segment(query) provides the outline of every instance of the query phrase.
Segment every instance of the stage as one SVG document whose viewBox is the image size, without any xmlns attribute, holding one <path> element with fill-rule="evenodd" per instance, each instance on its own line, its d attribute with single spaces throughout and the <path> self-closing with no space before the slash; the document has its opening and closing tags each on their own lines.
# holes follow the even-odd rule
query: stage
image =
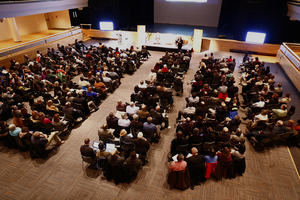
<svg viewBox="0 0 300 200">
<path fill-rule="evenodd" d="M 98 39 L 94 38 L 93 41 L 94 42 L 89 43 L 89 41 L 85 42 L 89 44 L 89 45 L 98 46 L 99 46 L 99 42 L 115 49 L 117 47 L 119 47 L 119 49 L 129 49 L 132 45 L 135 46 L 135 43 L 133 42 L 125 41 L 120 44 L 122 45 L 118 45 L 118 41 L 117 40 L 107 39 Z M 175 53 L 178 49 L 177 45 L 174 43 L 170 44 L 172 43 L 165 44 L 167 43 L 161 43 L 157 44 L 150 41 L 151 42 L 144 43 L 143 46 L 146 46 L 147 50 L 158 51 L 167 51 L 171 52 L 175 51 Z M 193 45 L 191 44 L 185 44 L 181 47 L 183 51 L 190 50 L 192 49 Z M 100 41 L 96 43 L 95 44 L 95 40 Z"/>
</svg>

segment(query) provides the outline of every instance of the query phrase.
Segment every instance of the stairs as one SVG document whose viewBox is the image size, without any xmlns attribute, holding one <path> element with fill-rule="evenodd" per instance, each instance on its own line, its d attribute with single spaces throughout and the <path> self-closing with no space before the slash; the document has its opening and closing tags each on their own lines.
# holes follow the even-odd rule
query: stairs
<svg viewBox="0 0 300 200">
<path fill-rule="evenodd" d="M 83 42 L 85 42 L 91 39 L 89 35 L 87 35 L 83 30 Z"/>
</svg>

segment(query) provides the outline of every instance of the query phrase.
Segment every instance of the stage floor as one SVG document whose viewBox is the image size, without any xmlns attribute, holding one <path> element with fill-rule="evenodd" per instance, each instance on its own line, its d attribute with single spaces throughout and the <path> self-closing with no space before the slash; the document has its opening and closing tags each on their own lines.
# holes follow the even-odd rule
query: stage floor
<svg viewBox="0 0 300 200">
<path fill-rule="evenodd" d="M 101 39 L 97 39 L 98 42 L 96 44 L 95 41 L 96 39 L 93 39 L 93 40 L 85 42 L 86 44 L 95 46 L 99 46 L 99 43 L 100 42 L 102 43 L 115 49 L 117 47 L 119 47 L 119 49 L 123 49 L 130 48 L 131 45 L 136 45 L 132 42 L 129 42 L 125 41 L 120 44 L 122 45 L 119 45 L 117 40 Z M 161 51 L 177 51 L 178 48 L 176 44 L 175 43 L 171 44 L 167 44 L 163 43 L 157 44 L 151 41 L 143 44 L 148 50 Z M 186 44 L 182 46 L 182 50 L 186 51 L 187 50 L 191 50 L 191 49 L 193 45 L 191 44 Z"/>
</svg>

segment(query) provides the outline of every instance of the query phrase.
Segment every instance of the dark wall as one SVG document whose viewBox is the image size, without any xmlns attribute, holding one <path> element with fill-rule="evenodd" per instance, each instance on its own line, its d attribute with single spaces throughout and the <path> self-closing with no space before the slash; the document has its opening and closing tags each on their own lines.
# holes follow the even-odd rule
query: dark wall
<svg viewBox="0 0 300 200">
<path fill-rule="evenodd" d="M 147 1 L 141 0 L 89 0 L 89 7 L 82 10 L 74 9 L 70 10 L 71 24 L 74 25 L 79 25 L 80 23 L 85 24 L 92 24 L 92 29 L 99 29 L 99 21 L 114 21 L 114 29 L 117 30 L 121 28 L 124 28 L 141 24 L 146 24 L 153 23 L 154 4 L 152 0 Z M 76 11 L 78 13 L 78 17 L 73 18 L 72 12 Z"/>
<path fill-rule="evenodd" d="M 241 0 L 237 1 L 227 0 L 223 0 L 222 7 L 219 24 L 219 28 L 226 28 L 230 29 L 234 36 L 234 39 L 244 41 L 246 37 L 247 31 L 261 32 L 266 33 L 266 37 L 265 42 L 270 43 L 281 44 L 286 35 L 284 28 L 288 28 L 289 23 L 289 19 L 286 15 L 288 10 L 286 0 L 266 0 L 254 1 L 259 3 L 250 3 L 254 2 L 250 0 Z"/>
</svg>

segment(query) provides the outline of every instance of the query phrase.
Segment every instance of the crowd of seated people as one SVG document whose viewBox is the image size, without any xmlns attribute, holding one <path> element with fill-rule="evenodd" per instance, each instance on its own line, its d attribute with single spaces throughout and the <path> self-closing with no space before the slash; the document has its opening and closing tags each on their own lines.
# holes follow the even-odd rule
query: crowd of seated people
<svg viewBox="0 0 300 200">
<path fill-rule="evenodd" d="M 242 94 L 244 101 L 244 105 L 240 106 L 247 111 L 246 117 L 242 120 L 248 121 L 246 135 L 254 147 L 258 143 L 263 145 L 267 143 L 277 142 L 275 141 L 283 140 L 286 144 L 290 145 L 298 143 L 298 133 L 295 129 L 295 122 L 289 118 L 295 113 L 295 106 L 289 104 L 291 101 L 290 93 L 286 93 L 283 97 L 283 90 L 284 86 L 280 83 L 275 83 L 275 76 L 271 74 L 268 65 L 266 68 L 264 62 L 260 62 L 258 57 L 245 60 L 249 61 L 244 62 L 242 68 L 243 72 L 241 76 Z"/>
<path fill-rule="evenodd" d="M 240 106 L 238 95 L 238 88 L 232 73 L 235 67 L 235 61 L 231 56 L 227 59 L 224 57 L 217 61 L 211 53 L 211 57 L 204 56 L 200 63 L 195 75 L 194 79 L 191 83 L 191 96 L 186 97 L 186 108 L 178 112 L 176 138 L 172 140 L 169 158 L 171 162 L 170 167 L 170 173 L 168 179 L 171 188 L 185 189 L 189 187 L 193 188 L 201 182 L 206 181 L 212 174 L 219 181 L 222 177 L 231 178 L 235 178 L 236 173 L 242 175 L 245 169 L 245 138 L 239 127 L 241 121 L 237 112 Z M 188 170 L 190 175 L 186 175 Z M 181 179 L 186 176 L 188 178 Z M 175 171 L 179 173 L 172 173 Z"/>
<path fill-rule="evenodd" d="M 116 184 L 126 181 L 125 175 L 128 164 L 143 165 L 147 164 L 147 153 L 152 142 L 158 142 L 161 137 L 161 130 L 165 128 L 170 129 L 168 117 L 166 113 L 173 104 L 173 95 L 172 93 L 175 80 L 182 82 L 183 74 L 174 73 L 170 70 L 174 63 L 187 64 L 178 66 L 184 73 L 188 67 L 191 54 L 175 53 L 166 53 L 160 61 L 161 65 L 156 69 L 152 69 L 148 80 L 141 80 L 139 84 L 134 87 L 134 90 L 130 97 L 131 103 L 123 103 L 121 99 L 117 100 L 116 112 L 110 112 L 106 119 L 106 123 L 99 128 L 98 133 L 100 142 L 98 150 L 91 148 L 88 143 L 85 143 L 84 149 L 89 148 L 90 155 L 81 150 L 82 156 L 91 156 L 98 165 L 102 165 L 103 160 L 107 159 L 105 168 L 104 169 L 107 180 L 113 179 Z M 104 155 L 98 156 L 97 150 L 102 152 L 109 143 L 115 144 L 117 148 L 115 151 L 109 152 Z M 131 173 L 130 180 L 135 179 L 136 173 Z M 133 171 L 137 172 L 140 167 L 135 167 Z M 136 160 L 135 156 L 136 152 L 139 156 Z M 166 65 L 167 62 L 172 63 L 172 65 Z M 162 72 L 163 67 L 168 69 Z M 119 166 L 126 166 L 124 169 Z M 155 77 L 160 77 L 158 81 Z M 167 81 L 168 85 L 163 83 Z"/>
<path fill-rule="evenodd" d="M 31 157 L 47 157 L 45 149 L 49 145 L 49 141 L 56 140 L 57 144 L 61 144 L 65 141 L 60 141 L 58 135 L 62 134 L 66 134 L 73 128 L 76 123 L 84 120 L 88 117 L 90 113 L 99 110 L 98 106 L 105 97 L 108 92 L 113 92 L 121 83 L 120 79 L 122 78 L 124 73 L 133 73 L 141 64 L 142 52 L 136 52 L 133 47 L 125 50 L 113 49 L 100 43 L 98 47 L 93 46 L 87 47 L 81 42 L 75 41 L 74 45 L 69 44 L 65 46 L 57 44 L 57 49 L 48 49 L 46 53 L 38 51 L 35 58 L 29 58 L 28 55 L 24 55 L 24 62 L 21 64 L 12 60 L 10 66 L 6 68 L 1 68 L 1 76 L 0 86 L 1 94 L 0 101 L 1 139 L 8 148 L 16 148 L 23 151 L 30 150 Z M 72 77 L 82 74 L 78 83 L 72 82 Z M 31 114 L 24 105 L 24 101 L 28 101 L 31 108 Z M 13 118 L 13 124 L 8 125 L 4 122 L 10 118 Z M 15 125 L 14 131 L 11 131 L 9 127 Z M 31 143 L 27 141 L 31 137 Z M 36 141 L 37 145 L 32 142 Z"/>
</svg>

